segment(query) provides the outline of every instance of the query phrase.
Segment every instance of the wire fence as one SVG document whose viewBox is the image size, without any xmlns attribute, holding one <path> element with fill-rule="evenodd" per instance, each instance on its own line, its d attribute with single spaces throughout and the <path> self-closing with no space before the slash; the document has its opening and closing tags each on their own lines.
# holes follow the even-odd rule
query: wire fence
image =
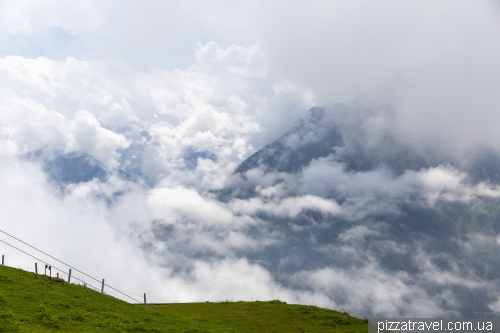
<svg viewBox="0 0 500 333">
<path fill-rule="evenodd" d="M 29 272 L 36 273 L 40 275 L 49 276 L 52 278 L 57 278 L 62 279 L 68 283 L 69 274 L 61 271 L 56 273 L 55 275 L 52 275 L 50 269 L 47 273 L 42 265 L 38 270 L 38 272 L 36 272 L 34 266 L 32 267 L 25 266 L 15 265 L 7 261 L 8 262 L 4 262 L 4 266 L 21 269 Z M 85 279 L 80 276 L 76 276 L 72 274 L 70 283 L 87 287 L 96 291 L 101 292 L 98 288 L 91 285 Z M 117 298 L 122 299 L 115 296 L 108 293 L 109 292 L 104 292 L 104 294 Z M 56 268 L 52 266 L 52 268 Z M 76 284 L 75 282 L 76 279 Z"/>
<path fill-rule="evenodd" d="M 10 264 L 4 260 L 4 256 L 2 256 L 2 265 L 21 269 L 42 275 L 47 275 L 47 268 L 49 271 L 50 276 L 52 276 L 52 269 L 56 270 L 54 277 L 58 277 L 70 283 L 81 285 L 124 301 L 123 296 L 133 300 L 138 303 L 142 303 L 142 302 L 126 294 L 127 292 L 113 287 L 105 283 L 103 278 L 102 282 L 95 278 L 52 256 L 17 238 L 9 234 L 4 231 L 0 230 L 0 232 L 16 240 L 45 255 L 70 268 L 67 272 L 61 269 L 18 248 L 13 245 L 1 240 L 0 241 L 1 242 L 37 260 L 41 265 L 37 268 L 38 272 L 35 271 L 35 265 L 32 267 L 22 266 L 18 266 Z M 101 284 L 101 289 L 93 285 L 94 281 Z M 107 290 L 104 293 L 104 286 L 108 287 L 111 291 Z M 89 284 L 89 278 L 93 282 Z M 127 293 L 137 295 L 131 292 Z"/>
</svg>

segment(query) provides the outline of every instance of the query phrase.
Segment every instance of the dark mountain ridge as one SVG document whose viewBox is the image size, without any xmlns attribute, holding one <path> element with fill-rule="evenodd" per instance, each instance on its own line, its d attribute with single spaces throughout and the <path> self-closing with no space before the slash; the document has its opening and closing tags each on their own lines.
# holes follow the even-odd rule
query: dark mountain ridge
<svg viewBox="0 0 500 333">
<path fill-rule="evenodd" d="M 345 172 L 367 172 L 382 168 L 389 170 L 396 176 L 400 176 L 409 170 L 418 171 L 424 168 L 436 167 L 440 165 L 449 165 L 468 174 L 468 181 L 475 184 L 482 182 L 493 184 L 500 184 L 500 154 L 491 148 L 480 147 L 459 158 L 454 154 L 443 152 L 440 144 L 426 143 L 418 144 L 407 141 L 397 135 L 394 129 L 389 126 L 382 128 L 376 127 L 379 119 L 393 125 L 395 116 L 389 107 L 372 107 L 356 101 L 349 103 L 323 107 L 314 107 L 309 110 L 309 117 L 300 121 L 299 125 L 289 131 L 276 141 L 267 145 L 242 162 L 236 169 L 235 173 L 243 174 L 251 169 L 260 168 L 266 172 L 275 171 L 279 172 L 298 173 L 315 159 L 331 156 L 337 163 L 343 163 Z"/>
</svg>

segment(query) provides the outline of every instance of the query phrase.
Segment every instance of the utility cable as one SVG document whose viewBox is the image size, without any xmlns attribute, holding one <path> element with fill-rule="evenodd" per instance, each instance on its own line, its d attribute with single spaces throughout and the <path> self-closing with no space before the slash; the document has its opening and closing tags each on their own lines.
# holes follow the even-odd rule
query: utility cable
<svg viewBox="0 0 500 333">
<path fill-rule="evenodd" d="M 60 271 L 63 275 L 64 274 L 68 275 L 69 274 L 60 269 L 30 254 L 24 251 L 19 249 L 12 245 L 4 241 L 0 240 L 0 242 L 2 242 L 27 255 L 35 259 L 40 261 L 45 264 L 48 265 L 56 270 Z M 83 285 L 88 287 L 98 292 L 100 292 L 98 288 L 90 284 L 87 284 L 87 282 L 72 275 L 72 279 L 80 281 Z M 109 295 L 113 297 L 118 298 L 108 293 L 104 293 L 104 294 Z"/>
<path fill-rule="evenodd" d="M 143 295 L 133 293 L 133 292 L 121 290 L 120 291 L 124 292 L 137 296 L 141 297 Z"/>
<path fill-rule="evenodd" d="M 4 243 L 21 252 L 47 265 L 49 265 L 55 269 L 65 274 L 66 274 L 65 272 L 58 268 L 28 253 L 22 250 L 21 250 L 14 246 L 2 240 L 0 240 L 0 242 Z M 86 282 L 75 277 L 73 277 L 74 279 L 84 283 Z M 97 290 L 99 290 L 98 289 L 91 285 L 88 285 Z"/>
<path fill-rule="evenodd" d="M 9 234 L 2 230 L 0 230 L 0 232 L 1 232 L 34 249 L 61 263 L 73 269 L 98 282 L 102 282 L 97 279 L 73 267 L 68 264 L 63 262 L 56 258 L 40 250 L 21 240 Z M 141 302 L 130 296 L 125 294 L 118 290 L 106 284 L 103 284 L 106 286 L 137 302 L 141 303 Z M 15 247 L 5 242 L 4 243 L 11 246 L 15 248 Z M 26 254 L 28 253 L 18 249 L 20 251 Z M 36 257 L 31 256 L 34 258 Z M 39 260 L 41 259 L 36 259 Z"/>
</svg>

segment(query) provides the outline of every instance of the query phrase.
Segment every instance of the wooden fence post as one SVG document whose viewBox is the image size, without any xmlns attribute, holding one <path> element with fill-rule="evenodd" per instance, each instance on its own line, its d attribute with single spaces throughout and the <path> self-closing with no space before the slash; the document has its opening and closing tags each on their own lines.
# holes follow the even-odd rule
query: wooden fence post
<svg viewBox="0 0 500 333">
<path fill-rule="evenodd" d="M 35 263 L 35 264 L 35 274 L 37 274 L 38 276 L 37 263 Z"/>
<path fill-rule="evenodd" d="M 70 283 L 71 275 L 72 270 L 71 269 L 69 270 L 68 283 Z"/>
<path fill-rule="evenodd" d="M 105 279 L 103 279 L 102 282 L 102 288 L 101 293 L 104 293 L 104 287 Z"/>
<path fill-rule="evenodd" d="M 59 279 L 59 273 L 57 271 L 57 279 Z"/>
<path fill-rule="evenodd" d="M 146 293 L 144 293 L 144 304 L 145 310 L 147 308 L 146 297 Z"/>
<path fill-rule="evenodd" d="M 2 255 L 2 266 L 4 266 L 4 255 Z"/>
</svg>

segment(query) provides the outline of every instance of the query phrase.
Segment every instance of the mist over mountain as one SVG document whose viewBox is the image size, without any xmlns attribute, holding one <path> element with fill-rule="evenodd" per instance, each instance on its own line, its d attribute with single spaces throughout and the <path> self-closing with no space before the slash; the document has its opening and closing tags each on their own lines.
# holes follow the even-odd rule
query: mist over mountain
<svg viewBox="0 0 500 333">
<path fill-rule="evenodd" d="M 487 149 L 475 151 L 462 160 L 450 154 L 445 154 L 437 146 L 405 142 L 389 127 L 380 128 L 379 124 L 390 124 L 394 113 L 387 107 L 374 106 L 354 101 L 349 104 L 311 108 L 309 117 L 276 141 L 266 146 L 241 163 L 235 171 L 238 179 L 233 186 L 215 192 L 220 200 L 240 206 L 242 211 L 253 214 L 266 223 L 267 234 L 279 234 L 280 241 L 256 252 L 244 255 L 265 265 L 281 284 L 295 288 L 325 292 L 342 308 L 355 309 L 358 314 L 381 315 L 390 308 L 391 315 L 411 316 L 417 306 L 424 314 L 431 309 L 448 316 L 475 317 L 491 314 L 491 306 L 497 301 L 499 283 L 498 238 L 500 223 L 498 177 L 500 173 L 499 155 Z M 387 295 L 381 295 L 380 285 L 385 285 Z M 479 190 L 491 186 L 491 191 Z M 390 305 L 385 302 L 390 297 Z"/>
<path fill-rule="evenodd" d="M 0 5 L 0 229 L 91 275 L 102 277 L 118 289 L 147 295 L 150 302 L 173 302 L 280 299 L 289 303 L 314 304 L 363 316 L 410 317 L 462 317 L 497 316 L 500 311 L 499 269 L 500 124 L 500 8 L 495 1 L 402 2 L 393 0 L 311 1 L 305 3 L 253 1 L 228 5 L 227 1 L 150 1 L 147 6 L 131 1 L 36 2 L 16 0 Z M 1 245 L 2 253 L 13 266 L 33 267 L 32 258 L 13 248 Z M 28 253 L 33 249 L 16 242 L 18 248 Z"/>
<path fill-rule="evenodd" d="M 414 171 L 446 164 L 467 172 L 470 180 L 476 183 L 483 181 L 498 184 L 500 180 L 499 155 L 491 149 L 480 147 L 460 158 L 448 151 L 444 151 L 439 143 L 431 142 L 410 142 L 396 133 L 394 123 L 396 116 L 389 105 L 382 106 L 370 105 L 359 99 L 349 103 L 326 107 L 315 107 L 309 110 L 309 118 L 301 120 L 300 125 L 292 129 L 279 139 L 254 154 L 239 165 L 235 172 L 242 173 L 259 167 L 264 170 L 293 173 L 300 172 L 314 160 L 332 155 L 334 160 L 343 164 L 345 172 L 367 172 L 382 168 L 386 169 L 396 176 L 400 176 L 410 170 Z"/>
</svg>

